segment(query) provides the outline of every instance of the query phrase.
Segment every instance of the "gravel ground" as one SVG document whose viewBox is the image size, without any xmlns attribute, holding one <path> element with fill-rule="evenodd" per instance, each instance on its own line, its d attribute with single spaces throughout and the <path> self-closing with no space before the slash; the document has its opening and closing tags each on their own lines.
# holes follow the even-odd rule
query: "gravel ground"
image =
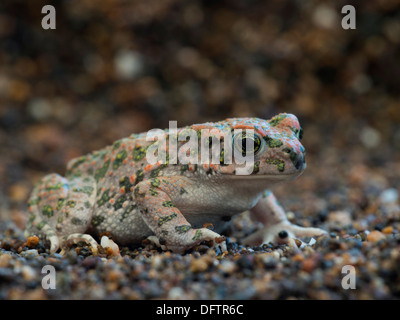
<svg viewBox="0 0 400 320">
<path fill-rule="evenodd" d="M 145 0 L 121 1 L 56 1 L 57 29 L 44 31 L 40 25 L 42 7 L 47 1 L 4 1 L 0 5 L 0 299 L 398 299 L 400 295 L 400 98 L 400 4 L 398 0 L 366 1 L 223 1 L 219 2 L 168 0 L 149 3 Z M 267 119 L 280 112 L 289 112 L 297 115 L 304 129 L 303 141 L 307 151 L 307 171 L 296 180 L 273 189 L 292 222 L 305 226 L 317 226 L 331 232 L 328 238 L 308 239 L 313 245 L 296 249 L 269 244 L 259 247 L 244 247 L 239 240 L 259 227 L 250 221 L 247 213 L 236 217 L 228 231 L 228 253 L 223 255 L 203 245 L 183 255 L 160 251 L 147 244 L 135 247 L 121 247 L 121 257 L 111 257 L 106 250 L 95 257 L 88 248 L 79 246 L 65 255 L 49 254 L 43 243 L 24 238 L 22 232 L 26 221 L 27 199 L 34 183 L 49 172 L 64 173 L 66 163 L 72 158 L 103 147 L 124 136 L 158 127 L 168 127 L 168 120 L 178 120 L 178 126 L 230 117 L 255 116 Z M 341 6 L 352 3 L 357 11 L 357 30 L 343 30 L 340 26 Z M 56 269 L 56 289 L 43 290 L 41 268 L 50 264 Z M 355 289 L 343 289 L 342 282 L 346 274 L 342 268 L 348 264 L 355 268 Z"/>
</svg>

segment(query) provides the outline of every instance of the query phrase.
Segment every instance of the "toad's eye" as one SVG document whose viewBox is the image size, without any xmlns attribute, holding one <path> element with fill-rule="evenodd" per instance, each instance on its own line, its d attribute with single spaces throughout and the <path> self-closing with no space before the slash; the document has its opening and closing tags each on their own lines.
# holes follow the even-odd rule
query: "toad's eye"
<svg viewBox="0 0 400 320">
<path fill-rule="evenodd" d="M 262 140 L 257 134 L 251 133 L 243 132 L 235 135 L 234 140 L 234 144 L 236 149 L 241 152 L 243 156 L 246 156 L 251 154 L 255 155 L 261 150 L 262 144 Z"/>
<path fill-rule="evenodd" d="M 293 128 L 292 130 L 295 134 L 296 137 L 300 140 L 302 140 L 303 134 L 303 129 L 300 127 L 299 129 Z"/>
</svg>

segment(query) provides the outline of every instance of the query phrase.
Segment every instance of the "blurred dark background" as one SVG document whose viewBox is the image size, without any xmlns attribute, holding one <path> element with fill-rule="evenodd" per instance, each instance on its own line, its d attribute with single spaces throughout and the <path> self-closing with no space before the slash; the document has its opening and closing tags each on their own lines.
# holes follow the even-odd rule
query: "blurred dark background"
<svg viewBox="0 0 400 320">
<path fill-rule="evenodd" d="M 18 213 L 26 208 L 25 202 L 33 185 L 42 176 L 53 171 L 63 174 L 67 160 L 103 147 L 124 136 L 158 127 L 166 128 L 169 120 L 178 120 L 178 126 L 233 117 L 255 116 L 267 119 L 280 112 L 296 113 L 304 128 L 304 144 L 307 150 L 308 170 L 295 186 L 323 198 L 331 188 L 366 185 L 371 186 L 381 185 L 380 189 L 400 187 L 400 0 L 357 1 L 317 0 L 279 1 L 251 1 L 115 0 L 13 1 L 1 0 L 0 6 L 0 208 L 3 218 L 9 212 Z M 341 26 L 341 8 L 348 3 L 356 8 L 356 30 L 344 30 Z M 42 6 L 52 4 L 56 10 L 56 30 L 42 30 Z"/>
</svg>

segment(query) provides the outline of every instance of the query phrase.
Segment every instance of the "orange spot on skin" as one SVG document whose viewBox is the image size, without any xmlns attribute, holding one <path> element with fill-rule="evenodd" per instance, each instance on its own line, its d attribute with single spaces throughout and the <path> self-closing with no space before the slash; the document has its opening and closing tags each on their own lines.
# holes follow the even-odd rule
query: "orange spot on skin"
<svg viewBox="0 0 400 320">
<path fill-rule="evenodd" d="M 235 129 L 254 129 L 254 127 L 250 125 L 249 125 L 240 124 L 233 127 Z"/>
<path fill-rule="evenodd" d="M 131 144 L 129 147 L 129 151 L 133 151 L 133 146 Z"/>
<path fill-rule="evenodd" d="M 124 159 L 123 162 L 123 164 L 126 164 L 128 161 L 128 159 Z"/>
<path fill-rule="evenodd" d="M 93 167 L 96 163 L 96 161 L 94 159 L 92 162 L 91 160 L 91 164 Z"/>
<path fill-rule="evenodd" d="M 115 203 L 115 199 L 113 198 L 109 200 L 110 204 L 114 204 Z"/>
<path fill-rule="evenodd" d="M 131 184 L 133 184 L 134 183 L 136 179 L 136 175 L 134 174 L 132 174 L 129 179 Z"/>
</svg>

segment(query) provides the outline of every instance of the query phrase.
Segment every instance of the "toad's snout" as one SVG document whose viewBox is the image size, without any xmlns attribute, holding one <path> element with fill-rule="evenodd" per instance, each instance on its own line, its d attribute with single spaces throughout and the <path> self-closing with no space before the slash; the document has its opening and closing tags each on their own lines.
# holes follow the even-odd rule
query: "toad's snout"
<svg viewBox="0 0 400 320">
<path fill-rule="evenodd" d="M 288 154 L 290 159 L 294 166 L 297 170 L 304 170 L 306 167 L 305 156 L 305 152 L 304 148 L 303 148 L 301 153 L 296 152 L 293 148 L 289 147 L 285 147 L 287 148 L 283 148 L 282 151 Z"/>
</svg>

